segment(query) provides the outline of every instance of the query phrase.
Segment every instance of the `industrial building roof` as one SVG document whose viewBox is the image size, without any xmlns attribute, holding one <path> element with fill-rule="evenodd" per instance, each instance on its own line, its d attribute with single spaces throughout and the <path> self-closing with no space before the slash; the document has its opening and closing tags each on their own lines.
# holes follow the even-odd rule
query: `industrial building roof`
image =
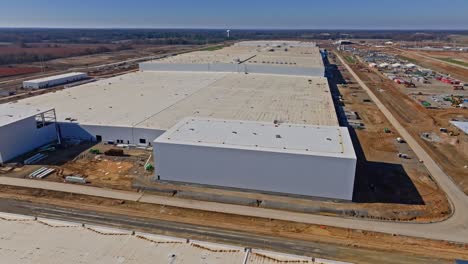
<svg viewBox="0 0 468 264">
<path fill-rule="evenodd" d="M 60 221 L 40 218 L 36 220 L 32 217 L 0 213 L 0 258 L 2 262 L 11 264 L 20 263 L 123 263 L 127 264 L 152 263 L 188 264 L 197 263 L 224 264 L 238 264 L 247 263 L 251 264 L 288 262 L 314 263 L 311 257 L 296 256 L 267 251 L 256 250 L 248 251 L 241 247 L 197 241 L 137 232 L 133 235 L 131 231 L 89 225 L 83 226 L 77 223 Z"/>
<path fill-rule="evenodd" d="M 36 115 L 53 109 L 53 107 L 33 106 L 24 105 L 8 103 L 9 104 L 0 104 L 0 127 L 31 117 Z"/>
<path fill-rule="evenodd" d="M 461 130 L 466 134 L 468 134 L 468 122 L 464 121 L 450 121 L 451 125 L 452 124 Z"/>
<path fill-rule="evenodd" d="M 256 47 L 261 46 L 279 46 L 300 47 L 316 47 L 316 43 L 314 42 L 295 41 L 287 40 L 261 40 L 257 41 L 244 41 L 233 44 L 236 46 L 252 46 Z"/>
<path fill-rule="evenodd" d="M 36 79 L 24 81 L 26 82 L 30 82 L 39 83 L 46 82 L 59 79 L 71 77 L 82 75 L 87 73 L 77 72 L 70 72 L 72 73 L 67 73 L 63 74 L 50 76 Z"/>
<path fill-rule="evenodd" d="M 163 63 L 191 63 L 195 64 L 214 63 L 232 63 L 237 64 L 242 61 L 246 60 L 255 55 L 254 53 L 248 50 L 243 51 L 224 52 L 218 51 L 214 52 L 210 51 L 203 51 L 193 52 L 175 56 L 169 57 L 154 61 L 152 62 Z"/>
<path fill-rule="evenodd" d="M 320 77 L 309 78 L 300 76 L 288 76 L 261 74 L 185 72 L 136 72 L 71 88 L 18 101 L 16 104 L 38 108 L 55 108 L 59 122 L 75 118 L 78 123 L 86 124 L 135 127 L 168 130 L 184 117 L 193 116 L 258 121 L 272 122 L 276 120 L 289 123 L 334 126 L 339 125 L 326 78 Z"/>
<path fill-rule="evenodd" d="M 188 118 L 181 121 L 172 128 L 156 139 L 155 142 L 160 143 L 185 144 L 227 148 L 244 149 L 262 151 L 282 152 L 311 155 L 334 156 L 355 158 L 355 155 L 347 128 L 339 127 L 319 126 L 303 125 L 273 122 L 258 122 L 202 118 Z"/>
<path fill-rule="evenodd" d="M 314 43 L 309 44 L 300 42 L 281 42 L 269 46 L 261 45 L 259 48 L 256 44 L 252 45 L 235 45 L 218 50 L 212 51 L 201 51 L 188 53 L 143 63 L 144 64 L 203 64 L 232 63 L 236 64 L 243 63 L 262 63 L 266 64 L 287 66 L 294 67 L 323 67 L 323 61 L 320 54 L 319 49 Z M 247 44 L 248 42 L 242 42 Z"/>
</svg>

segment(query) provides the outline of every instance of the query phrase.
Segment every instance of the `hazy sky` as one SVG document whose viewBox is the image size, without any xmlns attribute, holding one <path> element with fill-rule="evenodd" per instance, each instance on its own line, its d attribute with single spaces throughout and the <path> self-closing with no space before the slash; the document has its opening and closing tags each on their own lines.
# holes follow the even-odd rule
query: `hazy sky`
<svg viewBox="0 0 468 264">
<path fill-rule="evenodd" d="M 129 27 L 138 28 L 142 27 L 157 28 L 257 28 L 308 29 L 468 29 L 468 0 L 303 0 L 159 0 L 0 0 L 0 27 Z"/>
</svg>

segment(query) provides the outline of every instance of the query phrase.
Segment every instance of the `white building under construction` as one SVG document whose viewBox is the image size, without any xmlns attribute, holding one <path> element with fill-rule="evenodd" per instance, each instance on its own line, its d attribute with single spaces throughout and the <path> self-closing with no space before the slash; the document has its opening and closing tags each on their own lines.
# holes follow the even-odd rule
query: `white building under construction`
<svg viewBox="0 0 468 264">
<path fill-rule="evenodd" d="M 133 145 L 150 145 L 154 146 L 156 171 L 160 180 L 189 182 L 196 184 L 211 185 L 350 200 L 352 196 L 356 159 L 347 128 L 340 128 L 328 84 L 320 51 L 313 43 L 276 41 L 272 42 L 242 42 L 230 47 L 215 51 L 202 51 L 184 54 L 141 64 L 140 71 L 56 92 L 29 98 L 12 104 L 16 107 L 28 107 L 40 109 L 55 109 L 58 136 L 62 139 L 74 139 Z"/>
</svg>

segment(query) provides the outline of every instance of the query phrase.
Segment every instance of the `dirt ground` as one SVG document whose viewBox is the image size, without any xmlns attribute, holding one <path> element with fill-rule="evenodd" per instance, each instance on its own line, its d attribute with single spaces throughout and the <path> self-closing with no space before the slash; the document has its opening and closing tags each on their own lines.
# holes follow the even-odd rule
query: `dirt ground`
<svg viewBox="0 0 468 264">
<path fill-rule="evenodd" d="M 357 64 L 352 66 L 363 81 L 370 87 L 383 103 L 387 105 L 394 115 L 418 141 L 444 171 L 454 179 L 460 186 L 464 192 L 468 194 L 468 171 L 464 166 L 468 165 L 468 145 L 467 147 L 468 136 L 456 128 L 450 125 L 448 121 L 452 118 L 468 118 L 468 113 L 466 109 L 426 109 L 402 91 L 403 88 L 391 81 L 386 79 L 376 71 L 364 72 L 357 70 L 365 66 Z M 435 133 L 438 137 L 447 139 L 437 142 L 431 142 L 421 138 L 421 133 Z M 438 129 L 442 127 L 449 128 L 449 133 L 443 133 Z M 379 92 L 379 89 L 384 90 L 384 92 Z"/>
<path fill-rule="evenodd" d="M 132 186 L 134 178 L 138 176 L 139 178 L 151 177 L 152 173 L 145 170 L 144 166 L 151 154 L 151 151 L 136 149 L 124 149 L 124 156 L 120 157 L 116 156 L 109 156 L 102 154 L 90 154 L 89 149 L 96 149 L 103 153 L 107 150 L 115 147 L 109 145 L 89 143 L 83 143 L 76 146 L 65 148 L 57 148 L 55 151 L 46 153 L 48 157 L 33 165 L 25 165 L 10 171 L 0 171 L 0 175 L 22 178 L 28 178 L 31 173 L 42 167 L 52 168 L 56 171 L 44 179 L 50 181 L 63 182 L 66 176 L 79 175 L 87 180 L 89 185 L 105 188 L 109 188 L 123 190 L 134 190 Z M 19 158 L 15 162 L 20 162 L 34 154 L 27 154 Z"/>
<path fill-rule="evenodd" d="M 363 248 L 379 250 L 404 252 L 413 255 L 422 255 L 451 260 L 468 258 L 468 245 L 408 237 L 356 230 L 337 228 L 326 226 L 305 224 L 225 214 L 155 205 L 135 202 L 125 202 L 109 199 L 105 199 L 94 197 L 31 189 L 15 188 L 0 186 L 0 197 L 31 201 L 35 203 L 44 203 L 73 208 L 77 208 L 140 217 L 165 220 L 176 222 L 248 232 L 255 234 L 272 235 L 278 237 L 282 237 L 307 241 L 314 241 L 348 246 L 358 248 Z"/>
<path fill-rule="evenodd" d="M 468 52 L 445 51 L 444 51 L 417 51 L 419 54 L 424 55 L 429 57 L 440 58 L 451 58 L 456 59 L 460 61 L 468 62 Z"/>
<path fill-rule="evenodd" d="M 359 122 L 364 124 L 364 129 L 350 129 L 353 142 L 358 159 L 354 196 L 355 208 L 372 211 L 376 215 L 380 215 L 384 218 L 391 218 L 393 212 L 399 211 L 401 212 L 392 216 L 398 219 L 405 220 L 413 218 L 417 221 L 427 221 L 431 219 L 443 218 L 450 214 L 450 207 L 444 193 L 430 176 L 424 165 L 420 163 L 413 151 L 406 143 L 398 143 L 396 139 L 399 135 L 373 102 L 369 100 L 367 93 L 359 86 L 336 60 L 331 58 L 330 63 L 337 65 L 339 70 L 333 74 L 338 76 L 333 82 L 348 80 L 346 85 L 338 85 L 339 92 L 343 99 L 346 110 L 356 112 L 360 118 Z M 398 153 L 404 153 L 408 155 L 409 159 L 398 158 Z M 378 93 L 383 94 L 388 93 L 387 89 L 379 88 Z M 389 133 L 384 132 L 387 127 Z M 375 81 L 381 81 L 380 77 Z"/>
<path fill-rule="evenodd" d="M 181 46 L 177 45 L 167 46 L 135 45 L 134 45 L 132 50 L 128 50 L 118 51 L 106 53 L 82 56 L 63 58 L 51 60 L 46 63 L 47 67 L 54 69 L 62 69 L 72 67 L 86 67 L 105 64 L 108 63 L 112 63 L 130 59 L 135 58 L 150 56 L 152 56 L 169 52 L 177 52 L 196 48 L 195 46 L 185 45 Z"/>
<path fill-rule="evenodd" d="M 59 168 L 63 171 L 60 176 L 56 175 L 59 181 L 65 175 L 74 175 L 78 174 L 86 178 L 89 183 L 94 186 L 108 188 L 126 190 L 133 190 L 132 185 L 133 181 L 136 176 L 151 177 L 152 173 L 144 170 L 144 166 L 151 152 L 135 149 L 124 149 L 125 157 L 115 157 L 103 155 L 95 155 L 85 152 L 73 160 L 67 162 Z M 93 149 L 98 149 L 102 153 L 112 147 L 110 145 L 99 145 L 93 146 Z M 56 178 L 52 177 L 48 180 L 53 180 Z"/>
</svg>

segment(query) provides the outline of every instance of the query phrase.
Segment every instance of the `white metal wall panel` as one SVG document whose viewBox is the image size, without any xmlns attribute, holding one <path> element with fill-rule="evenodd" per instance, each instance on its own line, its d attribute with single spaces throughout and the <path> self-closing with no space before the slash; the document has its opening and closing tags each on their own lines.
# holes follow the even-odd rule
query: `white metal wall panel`
<svg viewBox="0 0 468 264">
<path fill-rule="evenodd" d="M 145 139 L 147 144 L 151 143 L 165 131 L 161 130 L 141 128 L 97 125 L 90 125 L 75 123 L 60 122 L 59 124 L 62 137 L 66 139 L 77 139 L 82 140 L 95 141 L 97 135 L 101 136 L 103 142 L 122 140 L 126 144 L 139 144 L 141 139 Z"/>
<path fill-rule="evenodd" d="M 163 180 L 239 188 L 284 193 L 348 200 L 352 200 L 356 162 L 356 158 L 330 157 L 282 153 L 250 150 L 232 149 L 191 145 L 172 144 L 155 142 L 154 152 L 156 167 L 156 174 Z"/>
<path fill-rule="evenodd" d="M 0 153 L 1 151 L 0 163 L 8 161 L 16 157 L 52 142 L 57 139 L 56 126 L 53 124 L 37 129 L 36 124 L 35 117 L 30 117 L 1 127 L 0 128 Z"/>
</svg>

